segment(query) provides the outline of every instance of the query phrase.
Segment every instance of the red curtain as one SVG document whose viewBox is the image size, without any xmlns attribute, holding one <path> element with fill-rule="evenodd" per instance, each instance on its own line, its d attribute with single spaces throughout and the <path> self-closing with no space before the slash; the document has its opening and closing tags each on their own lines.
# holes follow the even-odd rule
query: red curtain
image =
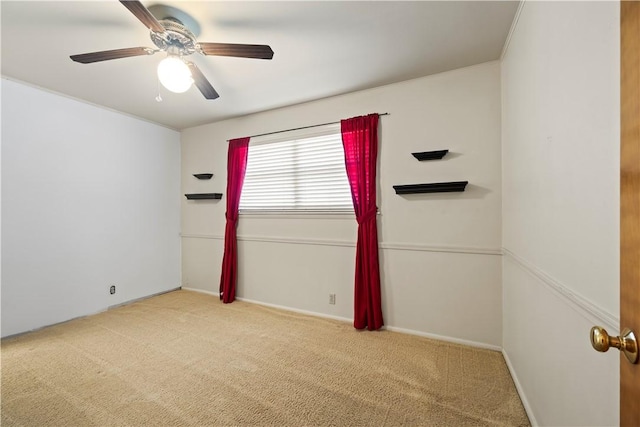
<svg viewBox="0 0 640 427">
<path fill-rule="evenodd" d="M 226 193 L 227 197 L 226 214 L 226 221 L 223 258 L 219 292 L 220 292 L 220 299 L 225 303 L 230 303 L 234 301 L 236 292 L 237 274 L 237 237 L 236 233 L 240 198 L 246 170 L 247 159 L 248 155 L 249 137 L 233 139 L 229 141 L 227 166 L 227 186 Z"/>
<path fill-rule="evenodd" d="M 356 255 L 354 312 L 354 328 L 376 330 L 383 326 L 383 320 L 381 304 L 380 279 L 378 252 L 376 190 L 376 173 L 378 142 L 378 114 L 370 114 L 341 121 L 341 129 L 347 175 L 349 180 L 355 213 L 358 224 L 358 233 Z"/>
</svg>

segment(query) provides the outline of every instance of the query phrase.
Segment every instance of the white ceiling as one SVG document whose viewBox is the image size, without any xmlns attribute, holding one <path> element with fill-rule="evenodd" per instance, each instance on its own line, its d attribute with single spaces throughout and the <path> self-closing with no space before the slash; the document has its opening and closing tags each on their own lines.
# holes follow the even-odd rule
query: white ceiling
<svg viewBox="0 0 640 427">
<path fill-rule="evenodd" d="M 69 55 L 128 47 L 153 47 L 147 28 L 118 1 L 3 1 L 1 7 L 2 76 L 31 84 L 178 129 L 396 82 L 498 59 L 517 8 L 516 1 L 388 1 L 319 2 L 169 1 L 163 3 L 182 9 L 196 19 L 202 28 L 198 41 L 207 42 L 269 44 L 275 52 L 273 60 L 264 60 L 194 55 L 190 58 L 196 63 L 221 96 L 215 100 L 205 100 L 195 86 L 183 94 L 173 94 L 160 87 L 163 102 L 156 102 L 158 87 L 156 68 L 164 53 L 88 64 L 79 64 L 70 60 Z M 142 1 L 147 7 L 161 2 Z"/>
</svg>

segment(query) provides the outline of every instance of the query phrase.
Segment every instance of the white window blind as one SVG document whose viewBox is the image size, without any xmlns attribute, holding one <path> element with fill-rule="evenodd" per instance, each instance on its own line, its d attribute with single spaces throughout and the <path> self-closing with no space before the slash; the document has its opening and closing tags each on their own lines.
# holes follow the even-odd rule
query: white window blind
<svg viewBox="0 0 640 427">
<path fill-rule="evenodd" d="M 324 212 L 353 212 L 352 198 L 344 164 L 344 153 L 339 128 L 334 127 L 321 131 L 315 130 L 313 136 L 305 135 L 283 140 L 265 141 L 259 139 L 250 142 L 246 173 L 241 195 L 240 210 L 246 212 L 254 211 L 279 212 L 293 211 Z"/>
</svg>

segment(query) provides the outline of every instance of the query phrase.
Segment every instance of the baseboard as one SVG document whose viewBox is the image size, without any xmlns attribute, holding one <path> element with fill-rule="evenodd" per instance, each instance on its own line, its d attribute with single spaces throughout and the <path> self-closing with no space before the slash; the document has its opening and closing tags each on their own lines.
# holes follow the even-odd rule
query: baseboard
<svg viewBox="0 0 640 427">
<path fill-rule="evenodd" d="M 69 319 L 54 323 L 45 325 L 28 330 L 21 332 L 0 337 L 2 341 L 14 338 L 24 335 L 43 330 L 52 327 L 74 321 L 80 319 L 99 314 L 104 312 L 108 310 L 108 309 L 101 310 L 93 313 L 77 316 Z"/>
<path fill-rule="evenodd" d="M 186 287 L 182 287 L 179 289 L 183 290 L 201 293 L 214 296 L 219 297 L 219 293 L 217 292 L 210 291 L 194 288 Z"/>
<path fill-rule="evenodd" d="M 501 352 L 502 351 L 502 347 L 490 344 L 468 340 L 445 336 L 408 329 L 391 326 L 384 326 L 383 328 L 390 331 L 423 337 L 431 339 L 478 348 Z"/>
<path fill-rule="evenodd" d="M 526 413 L 529 419 L 531 426 L 533 427 L 540 426 L 534 416 L 533 410 L 527 399 L 523 389 L 519 381 L 514 368 L 510 360 L 506 351 L 502 348 L 502 353 L 514 383 L 517 391 L 522 402 Z"/>
<path fill-rule="evenodd" d="M 478 348 L 486 349 L 499 352 L 502 351 L 502 347 L 494 345 L 473 341 L 461 339 L 423 332 L 409 329 L 391 326 L 383 326 L 382 329 L 394 332 L 423 337 L 436 340 Z M 352 319 L 339 316 L 332 315 L 275 304 L 240 297 L 236 297 L 237 300 L 249 303 L 283 310 L 311 316 L 330 319 L 348 323 L 352 323 Z M 215 296 L 219 296 L 219 293 L 194 288 L 182 287 L 183 290 L 192 291 Z"/>
<path fill-rule="evenodd" d="M 249 303 L 283 310 L 311 316 L 351 323 L 353 319 L 345 318 L 340 316 L 336 316 L 323 313 L 315 312 L 307 310 L 293 308 L 291 307 L 268 303 L 250 299 L 237 297 L 237 300 Z"/>
<path fill-rule="evenodd" d="M 341 321 L 351 323 L 352 320 L 344 317 L 330 315 L 322 313 L 310 311 L 308 310 L 298 309 L 286 306 L 259 301 L 240 297 L 236 297 L 236 300 L 249 303 L 267 307 L 274 308 L 297 313 L 307 315 Z M 183 290 L 201 293 L 214 296 L 219 297 L 219 293 L 195 288 L 183 287 L 181 289 Z"/>
<path fill-rule="evenodd" d="M 346 322 L 351 322 L 351 320 L 343 317 L 330 315 L 306 310 L 298 309 L 286 306 L 275 304 L 239 297 L 236 297 L 236 300 L 249 303 L 283 310 L 311 316 L 324 318 Z M 197 292 L 218 297 L 219 297 L 219 293 L 215 292 L 198 289 L 197 288 L 181 287 L 182 290 Z"/>
<path fill-rule="evenodd" d="M 436 340 L 465 345 L 473 347 L 487 349 L 495 351 L 502 351 L 501 347 L 488 344 L 432 334 L 414 330 L 390 326 L 383 326 L 381 329 L 383 330 L 428 338 Z M 349 324 L 354 323 L 352 319 L 339 316 L 329 315 L 328 314 L 293 308 L 285 306 L 274 304 L 243 298 L 237 298 L 238 300 L 250 303 L 302 314 L 318 317 L 341 321 Z"/>
<path fill-rule="evenodd" d="M 82 315 L 58 322 L 53 323 L 34 328 L 26 331 L 16 333 L 1 337 L 2 340 L 13 338 L 41 330 L 47 328 L 70 322 L 76 320 L 99 314 L 115 308 L 116 308 L 130 304 L 153 297 L 181 289 L 182 288 L 179 287 L 163 291 L 146 296 L 126 301 L 115 305 L 109 306 L 105 308 L 95 312 Z"/>
<path fill-rule="evenodd" d="M 137 298 L 129 300 L 126 301 L 121 303 L 109 306 L 108 306 L 107 310 L 110 310 L 116 308 L 134 303 L 140 301 L 157 296 L 171 292 L 182 289 L 179 287 L 175 288 L 173 288 L 168 290 L 162 291 L 152 294 Z"/>
</svg>

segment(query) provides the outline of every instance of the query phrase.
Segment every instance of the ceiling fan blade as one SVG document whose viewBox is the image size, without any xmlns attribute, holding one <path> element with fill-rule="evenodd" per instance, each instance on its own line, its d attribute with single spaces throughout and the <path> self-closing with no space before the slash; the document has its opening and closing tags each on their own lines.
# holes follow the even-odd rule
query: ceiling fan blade
<svg viewBox="0 0 640 427">
<path fill-rule="evenodd" d="M 165 28 L 161 24 L 141 2 L 136 0 L 120 0 L 121 3 L 132 13 L 146 26 L 151 30 L 155 32 L 164 32 Z"/>
<path fill-rule="evenodd" d="M 270 46 L 266 45 L 236 44 L 224 43 L 198 43 L 203 54 L 208 55 L 225 56 L 249 58 L 262 59 L 272 59 L 274 54 L 274 53 Z"/>
<path fill-rule="evenodd" d="M 192 74 L 193 79 L 195 84 L 206 99 L 215 99 L 219 97 L 219 94 L 215 90 L 210 83 L 195 64 L 190 62 L 186 62 Z"/>
<path fill-rule="evenodd" d="M 89 63 L 135 56 L 148 55 L 155 53 L 153 49 L 142 47 L 136 47 L 132 48 L 127 48 L 95 52 L 75 55 L 71 55 L 70 57 L 73 61 L 86 64 Z"/>
</svg>

